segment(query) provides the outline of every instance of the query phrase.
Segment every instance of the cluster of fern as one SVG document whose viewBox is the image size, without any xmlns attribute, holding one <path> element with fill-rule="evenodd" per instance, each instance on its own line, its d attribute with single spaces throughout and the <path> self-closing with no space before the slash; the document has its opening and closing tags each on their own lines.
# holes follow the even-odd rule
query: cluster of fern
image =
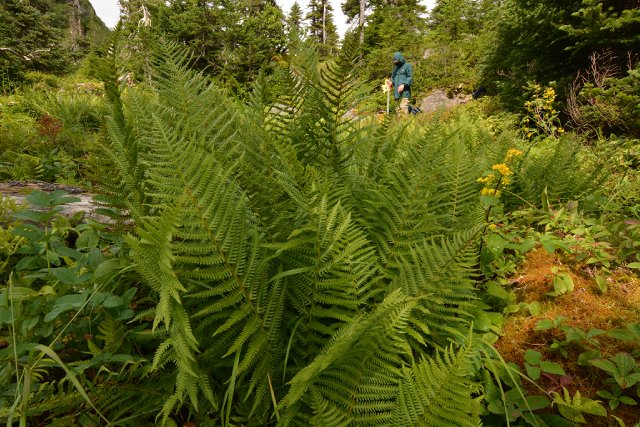
<svg viewBox="0 0 640 427">
<path fill-rule="evenodd" d="M 146 369 L 130 369 L 120 380 L 95 385 L 94 400 L 106 418 L 120 426 L 145 420 L 193 419 L 205 425 L 410 425 L 473 426 L 481 423 L 483 393 L 480 380 L 489 372 L 480 361 L 488 355 L 490 346 L 474 333 L 473 314 L 487 307 L 478 299 L 479 253 L 488 212 L 477 179 L 513 147 L 513 135 L 493 129 L 480 119 L 464 115 L 451 124 L 436 122 L 419 126 L 415 121 L 379 120 L 351 111 L 361 98 L 357 49 L 348 45 L 334 62 L 320 67 L 314 54 L 297 55 L 288 68 L 271 78 L 258 79 L 248 102 L 239 102 L 188 67 L 190 55 L 174 45 L 160 43 L 149 61 L 150 83 L 109 91 L 114 111 L 108 119 L 102 160 L 110 170 L 102 181 L 109 210 L 125 232 L 126 247 L 144 288 L 134 325 L 150 325 L 145 337 L 154 345 Z M 540 192 L 554 196 L 584 188 L 572 182 L 558 182 L 545 158 L 524 160 L 520 193 L 507 204 Z M 539 174 L 535 187 L 523 185 Z"/>
<path fill-rule="evenodd" d="M 507 148 L 507 141 L 495 141 L 488 132 L 470 136 L 456 130 L 408 128 L 346 114 L 359 98 L 358 63 L 347 51 L 330 66 L 320 68 L 311 54 L 273 79 L 258 81 L 248 104 L 235 102 L 201 76 L 187 69 L 188 54 L 167 45 L 160 47 L 153 63 L 153 82 L 150 88 L 129 88 L 120 94 L 122 109 L 108 123 L 109 144 L 106 151 L 119 179 L 110 182 L 110 192 L 126 213 L 133 229 L 128 238 L 137 269 L 158 303 L 148 315 L 162 340 L 153 359 L 154 369 L 173 375 L 175 387 L 161 410 L 166 418 L 182 407 L 219 414 L 224 424 L 341 425 L 356 424 L 407 425 L 411 424 L 476 425 L 479 421 L 481 395 L 469 362 L 477 346 L 470 344 L 470 309 L 474 308 L 477 245 L 484 221 L 476 180 L 485 166 Z M 469 122 L 464 131 L 476 132 Z"/>
</svg>

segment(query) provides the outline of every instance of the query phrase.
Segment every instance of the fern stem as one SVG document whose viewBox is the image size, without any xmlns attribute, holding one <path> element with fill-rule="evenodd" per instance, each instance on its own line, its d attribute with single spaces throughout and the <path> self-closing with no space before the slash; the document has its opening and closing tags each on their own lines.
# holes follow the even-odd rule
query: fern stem
<svg viewBox="0 0 640 427">
<path fill-rule="evenodd" d="M 506 190 L 503 190 L 504 193 L 514 196 L 522 201 L 531 207 L 531 208 L 536 209 L 537 207 L 519 195 L 510 191 Z"/>
<path fill-rule="evenodd" d="M 286 373 L 289 355 L 293 340 L 297 329 L 303 319 L 301 317 L 296 323 L 291 333 L 286 350 L 285 355 L 283 373 L 283 386 L 286 382 Z"/>
<path fill-rule="evenodd" d="M 484 220 L 485 224 L 481 234 L 482 236 L 481 240 L 480 241 L 480 245 L 478 255 L 479 253 L 479 257 L 481 257 L 484 244 L 484 236 L 487 229 L 489 225 L 488 220 L 489 222 L 489 218 L 493 205 L 494 204 L 490 204 L 486 211 Z M 501 175 L 496 185 L 495 188 L 496 192 L 499 188 L 503 178 Z"/>
<path fill-rule="evenodd" d="M 25 366 L 25 374 L 23 380 L 22 404 L 21 413 L 19 424 L 20 427 L 27 427 L 27 411 L 29 400 L 30 395 L 31 379 L 31 368 Z"/>
<path fill-rule="evenodd" d="M 277 421 L 280 422 L 280 418 L 278 406 L 273 387 L 270 373 L 267 373 L 269 388 L 272 400 Z"/>
<path fill-rule="evenodd" d="M 16 384 L 19 384 L 20 380 L 19 373 L 19 368 L 17 350 L 17 345 L 15 327 L 15 316 L 13 302 L 13 270 L 10 274 L 8 282 L 9 288 L 9 301 L 11 309 L 11 319 L 12 339 L 13 345 L 14 359 L 16 374 Z"/>
</svg>

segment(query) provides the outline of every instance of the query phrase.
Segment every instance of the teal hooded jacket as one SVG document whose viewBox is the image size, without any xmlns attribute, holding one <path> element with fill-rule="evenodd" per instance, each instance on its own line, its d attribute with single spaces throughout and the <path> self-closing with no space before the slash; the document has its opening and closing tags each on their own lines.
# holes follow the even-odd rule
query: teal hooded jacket
<svg viewBox="0 0 640 427">
<path fill-rule="evenodd" d="M 394 67 L 391 74 L 391 78 L 394 89 L 394 99 L 398 100 L 402 97 L 407 98 L 411 98 L 411 85 L 413 81 L 412 65 L 408 63 L 400 52 L 395 52 L 393 57 L 394 61 L 399 60 L 400 64 Z M 397 92 L 400 85 L 405 85 L 404 89 L 402 93 Z"/>
</svg>

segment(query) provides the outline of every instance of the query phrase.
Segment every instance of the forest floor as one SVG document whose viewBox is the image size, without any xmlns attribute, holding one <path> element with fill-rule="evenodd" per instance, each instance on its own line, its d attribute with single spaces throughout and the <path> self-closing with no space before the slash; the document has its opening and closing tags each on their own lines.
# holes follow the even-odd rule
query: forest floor
<svg viewBox="0 0 640 427">
<path fill-rule="evenodd" d="M 543 373 L 536 385 L 524 382 L 532 394 L 561 392 L 564 385 L 572 395 L 578 390 L 583 396 L 602 401 L 596 394 L 608 377 L 606 372 L 588 365 L 578 364 L 578 357 L 582 352 L 593 349 L 599 349 L 604 360 L 620 352 L 631 353 L 638 350 L 637 343 L 621 341 L 608 336 L 604 333 L 588 342 L 567 342 L 563 328 L 577 328 L 585 332 L 597 330 L 610 331 L 640 322 L 640 278 L 628 269 L 617 268 L 607 280 L 607 291 L 602 293 L 590 271 L 584 268 L 579 270 L 566 265 L 559 256 L 538 248 L 528 253 L 524 264 L 511 282 L 519 302 L 530 303 L 537 301 L 541 304 L 540 314 L 535 315 L 522 311 L 506 318 L 501 337 L 495 345 L 506 361 L 515 363 L 524 371 L 526 350 L 534 350 L 542 354 L 544 360 L 555 362 L 563 366 L 566 376 Z M 552 267 L 558 267 L 568 271 L 575 285 L 573 291 L 556 297 L 548 296 L 547 293 L 553 290 L 553 276 Z M 640 406 L 620 405 L 614 413 L 630 426 L 640 420 Z M 564 318 L 557 327 L 541 330 L 538 323 L 546 318 L 552 321 Z M 592 417 L 587 425 L 598 426 L 610 425 L 611 418 Z M 554 341 L 566 350 L 566 357 L 552 347 Z"/>
</svg>

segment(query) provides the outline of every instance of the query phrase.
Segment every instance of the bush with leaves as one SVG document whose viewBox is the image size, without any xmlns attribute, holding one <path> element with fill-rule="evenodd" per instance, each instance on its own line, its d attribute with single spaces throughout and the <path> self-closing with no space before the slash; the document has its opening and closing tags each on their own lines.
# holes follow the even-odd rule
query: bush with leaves
<svg viewBox="0 0 640 427">
<path fill-rule="evenodd" d="M 347 119 L 344 114 L 358 98 L 353 59 L 346 52 L 319 73 L 315 62 L 302 69 L 291 68 L 287 80 L 289 97 L 275 106 L 264 104 L 270 85 L 256 86 L 248 106 L 223 107 L 223 94 L 183 66 L 184 54 L 164 46 L 155 62 L 155 95 L 134 90 L 122 95 L 128 114 L 109 122 L 110 145 L 106 152 L 119 174 L 112 191 L 135 225 L 135 234 L 129 239 L 138 269 L 159 302 L 154 314 L 154 329 L 166 337 L 154 359 L 154 365 L 175 374 L 175 392 L 166 402 L 162 413 L 168 417 L 181 405 L 214 409 L 227 423 L 234 419 L 261 423 L 274 416 L 283 422 L 323 424 L 329 416 L 336 422 L 365 422 L 373 417 L 392 420 L 396 411 L 404 411 L 393 398 L 403 377 L 402 367 L 418 363 L 414 356 L 433 358 L 437 348 L 464 342 L 474 295 L 472 273 L 467 269 L 476 263 L 475 243 L 481 228 L 475 185 L 478 167 L 465 161 L 478 148 L 464 138 L 438 139 L 439 132 L 454 135 L 453 129 L 433 130 L 433 137 L 419 134 L 401 141 L 395 127 Z M 443 416 L 470 422 L 479 416 L 467 391 L 455 396 L 440 391 L 443 407 L 470 408 Z M 439 367 L 445 376 L 455 374 L 448 362 Z M 419 410 L 423 415 L 438 410 L 430 405 Z M 420 148 L 430 141 L 431 151 Z"/>
<path fill-rule="evenodd" d="M 82 87 L 68 85 L 60 89 L 24 90 L 21 94 L 6 98 L 6 102 L 0 105 L 0 150 L 0 177 L 21 180 L 37 179 L 52 182 L 56 181 L 71 184 L 88 181 L 88 164 L 106 110 L 104 100 L 92 92 L 88 92 Z M 94 88 L 91 84 L 85 85 Z"/>
<path fill-rule="evenodd" d="M 572 120 L 578 131 L 584 132 L 589 134 L 600 133 L 607 135 L 614 133 L 631 136 L 636 138 L 640 137 L 640 66 L 628 71 L 628 75 L 624 77 L 609 77 L 599 80 L 585 82 L 578 92 L 570 98 L 569 109 Z"/>
<path fill-rule="evenodd" d="M 124 326 L 135 314 L 133 309 L 138 291 L 124 252 L 122 239 L 109 232 L 107 228 L 96 223 L 79 223 L 79 216 L 68 218 L 60 215 L 61 205 L 78 200 L 59 191 L 48 193 L 38 191 L 26 196 L 33 208 L 17 210 L 9 205 L 1 204 L 2 214 L 13 216 L 7 232 L 0 233 L 0 278 L 3 284 L 0 290 L 0 358 L 3 367 L 0 371 L 0 417 L 11 425 L 15 420 L 22 426 L 63 418 L 70 409 L 78 419 L 96 423 L 105 418 L 88 395 L 89 387 L 96 394 L 102 389 L 107 396 L 113 384 L 124 379 L 131 381 L 141 375 L 143 358 L 141 352 L 145 340 L 137 337 L 141 329 Z"/>
</svg>

